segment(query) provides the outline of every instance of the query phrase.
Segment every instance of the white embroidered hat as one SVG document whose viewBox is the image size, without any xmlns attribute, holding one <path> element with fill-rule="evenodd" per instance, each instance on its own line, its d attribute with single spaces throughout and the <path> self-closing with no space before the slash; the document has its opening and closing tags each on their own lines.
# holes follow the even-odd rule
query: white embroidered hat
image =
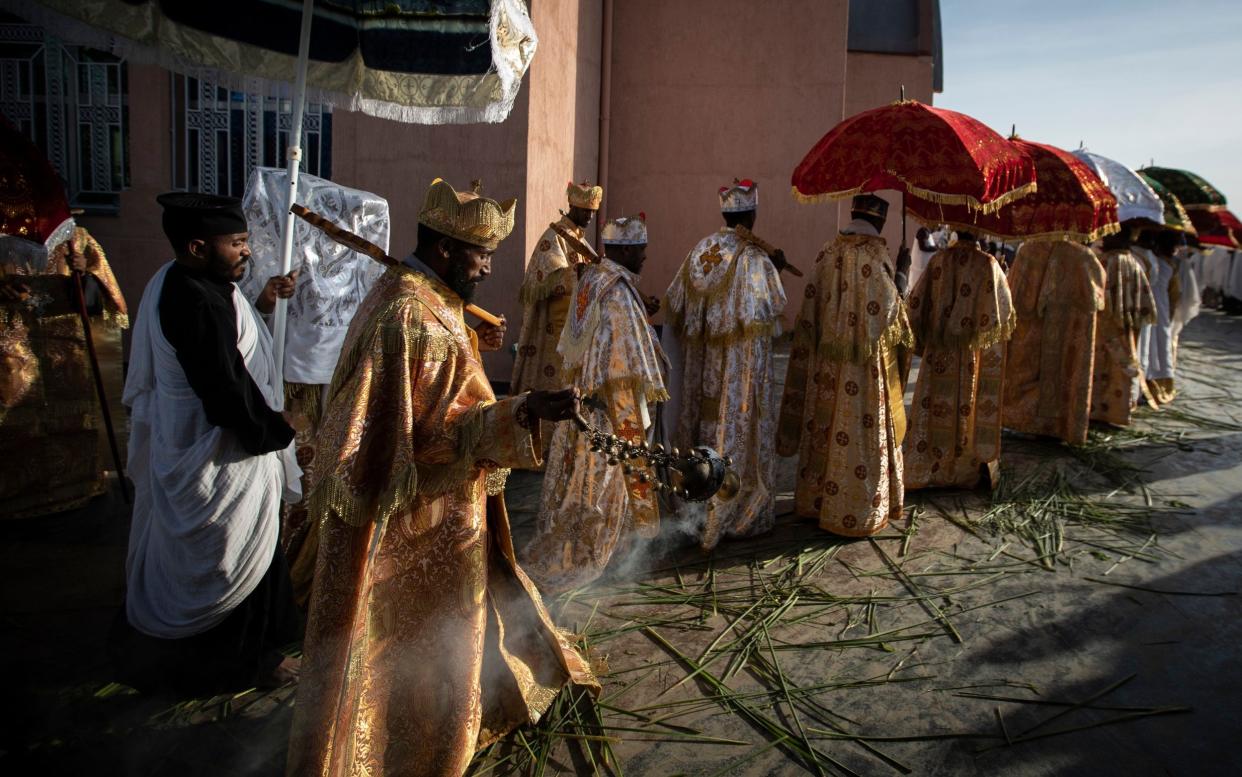
<svg viewBox="0 0 1242 777">
<path fill-rule="evenodd" d="M 726 213 L 751 211 L 757 209 L 758 199 L 757 184 L 750 179 L 734 180 L 733 184 L 721 187 L 719 191 L 720 207 L 721 211 Z"/>
<path fill-rule="evenodd" d="M 602 225 L 601 241 L 606 245 L 644 245 L 648 243 L 648 236 L 645 221 L 645 213 L 640 212 L 637 216 L 623 217 L 609 220 Z"/>
</svg>

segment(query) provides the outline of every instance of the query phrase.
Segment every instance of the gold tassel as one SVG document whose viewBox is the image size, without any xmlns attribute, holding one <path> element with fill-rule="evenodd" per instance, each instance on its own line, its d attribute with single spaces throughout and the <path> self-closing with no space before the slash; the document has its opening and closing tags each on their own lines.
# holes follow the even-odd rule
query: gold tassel
<svg viewBox="0 0 1242 777">
<path fill-rule="evenodd" d="M 1037 182 L 1032 182 L 1014 189 L 987 203 L 982 203 L 972 195 L 942 193 L 912 185 L 890 169 L 887 173 L 903 183 L 906 193 L 917 198 L 943 205 L 963 205 L 986 216 L 995 212 L 1017 200 L 1037 191 Z M 805 195 L 794 186 L 791 191 L 794 199 L 801 203 L 806 204 L 850 198 L 867 191 L 862 185 L 848 190 L 812 195 Z"/>
<path fill-rule="evenodd" d="M 627 376 L 611 379 L 598 386 L 583 389 L 583 393 L 587 395 L 613 395 L 619 392 L 626 391 L 634 393 L 641 393 L 648 403 L 664 402 L 670 399 L 668 392 L 663 388 L 653 388 L 648 380 L 640 376 Z M 576 384 L 581 372 L 580 368 L 569 372 L 566 377 L 566 383 L 570 385 Z"/>
<path fill-rule="evenodd" d="M 1009 315 L 1005 321 L 998 325 L 979 331 L 950 335 L 944 335 L 924 341 L 915 336 L 920 348 L 941 348 L 963 350 L 983 350 L 1010 339 L 1016 329 L 1017 321 L 1016 310 L 1011 308 Z"/>
<path fill-rule="evenodd" d="M 822 341 L 818 348 L 818 353 L 827 360 L 837 362 L 863 363 L 871 359 L 878 353 L 885 349 L 890 349 L 900 345 L 913 348 L 914 336 L 903 307 L 895 318 L 875 341 L 858 343 L 853 340 L 839 339 Z"/>
</svg>

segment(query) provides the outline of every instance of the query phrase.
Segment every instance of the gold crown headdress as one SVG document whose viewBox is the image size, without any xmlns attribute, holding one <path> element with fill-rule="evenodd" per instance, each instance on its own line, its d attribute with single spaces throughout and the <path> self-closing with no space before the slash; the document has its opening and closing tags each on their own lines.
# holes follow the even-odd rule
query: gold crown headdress
<svg viewBox="0 0 1242 777">
<path fill-rule="evenodd" d="M 594 211 L 598 210 L 602 202 L 603 190 L 599 185 L 592 186 L 585 182 L 578 184 L 570 181 L 567 186 L 567 197 L 570 206 L 583 208 Z"/>
<path fill-rule="evenodd" d="M 501 241 L 513 231 L 517 198 L 500 202 L 480 195 L 481 182 L 473 181 L 473 191 L 459 192 L 441 178 L 436 178 L 427 191 L 423 206 L 419 214 L 419 223 L 448 236 L 494 251 Z"/>
</svg>

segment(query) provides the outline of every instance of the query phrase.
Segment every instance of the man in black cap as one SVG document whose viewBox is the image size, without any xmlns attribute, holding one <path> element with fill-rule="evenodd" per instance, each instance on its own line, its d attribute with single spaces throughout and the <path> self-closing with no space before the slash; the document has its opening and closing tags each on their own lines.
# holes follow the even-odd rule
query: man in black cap
<svg viewBox="0 0 1242 777">
<path fill-rule="evenodd" d="M 905 431 L 904 388 L 898 365 L 897 348 L 912 345 L 912 333 L 882 232 L 889 205 L 872 193 L 855 196 L 851 209 L 853 220 L 821 250 L 795 328 L 778 427 L 777 454 L 800 457 L 794 504 L 798 515 L 817 519 L 821 528 L 843 536 L 857 537 L 874 535 L 902 513 L 903 501 L 901 441 Z"/>
<path fill-rule="evenodd" d="M 141 689 L 193 694 L 218 692 L 296 679 L 298 661 L 284 657 L 278 649 L 298 639 L 301 625 L 292 599 L 287 566 L 277 543 L 280 500 L 297 501 L 298 473 L 292 450 L 294 432 L 281 415 L 269 332 L 255 309 L 271 311 L 277 297 L 291 297 L 297 274 L 270 279 L 253 307 L 235 286 L 249 257 L 247 225 L 238 199 L 174 192 L 157 198 L 164 208 L 163 225 L 176 256 L 147 284 L 136 320 L 124 401 L 131 410 L 130 473 L 136 489 L 129 545 L 125 618 L 118 618 L 111 647 L 122 681 Z"/>
</svg>

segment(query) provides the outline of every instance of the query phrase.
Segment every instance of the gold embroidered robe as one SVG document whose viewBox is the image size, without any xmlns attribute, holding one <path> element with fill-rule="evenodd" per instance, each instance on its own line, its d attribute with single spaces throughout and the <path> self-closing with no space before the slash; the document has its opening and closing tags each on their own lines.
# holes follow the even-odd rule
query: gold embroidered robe
<svg viewBox="0 0 1242 777">
<path fill-rule="evenodd" d="M 638 537 L 649 538 L 659 534 L 659 505 L 651 482 L 642 482 L 636 473 L 626 476 L 620 466 L 609 466 L 605 457 L 590 451 L 590 440 L 575 424 L 558 424 L 549 449 L 536 534 L 522 552 L 523 567 L 544 591 L 558 591 L 587 584 L 602 574 L 612 558 L 621 555 Z M 569 383 L 582 391 L 586 419 L 600 430 L 634 443 L 646 439 L 653 420 L 653 404 L 668 399 L 661 372 L 662 354 L 653 336 L 635 274 L 606 258 L 582 272 L 559 348 Z"/>
<path fill-rule="evenodd" d="M 1097 317 L 1104 304 L 1105 270 L 1089 247 L 1068 241 L 1028 241 L 1018 250 L 1008 277 L 1017 315 L 1017 326 L 1007 351 L 1002 420 L 1004 427 L 1020 432 L 1056 437 L 1076 446 L 1085 443 L 1088 430 Z"/>
<path fill-rule="evenodd" d="M 563 374 L 562 360 L 557 348 L 577 279 L 577 266 L 588 262 L 587 258 L 575 252 L 558 232 L 558 228 L 581 239 L 584 233 L 566 215 L 545 231 L 531 256 L 520 292 L 524 313 L 510 389 L 512 395 L 532 390 L 560 390 L 568 385 Z M 546 445 L 552 434 L 552 426 L 544 422 L 541 436 Z"/>
<path fill-rule="evenodd" d="M 703 444 L 732 459 L 741 484 L 736 497 L 727 502 L 713 498 L 702 504 L 685 503 L 683 509 L 693 521 L 702 523 L 700 543 L 708 551 L 724 537 L 748 537 L 771 530 L 775 519 L 775 457 L 773 453 L 775 402 L 772 342 L 787 300 L 777 271 L 765 253 L 727 227 L 700 241 L 687 257 L 667 292 L 668 322 L 680 345 L 681 361 L 672 368 L 679 371 L 680 409 L 673 438 L 677 446 L 684 449 Z"/>
<path fill-rule="evenodd" d="M 976 487 L 984 466 L 994 484 L 998 473 L 1001 429 L 1000 406 L 1003 381 L 1005 346 L 1015 327 L 1016 319 L 1006 277 L 996 260 L 970 243 L 960 243 L 935 254 L 908 301 L 910 320 L 921 361 L 910 413 L 908 434 L 903 444 L 904 483 L 906 491 L 926 487 Z"/>
<path fill-rule="evenodd" d="M 476 750 L 517 726 L 536 720 L 566 682 L 595 683 L 586 665 L 554 628 L 534 587 L 515 561 L 498 469 L 537 462 L 539 440 L 520 423 L 526 394 L 496 402 L 478 357 L 477 340 L 462 319 L 462 301 L 441 282 L 405 268 L 391 268 L 376 282 L 351 325 L 336 371 L 321 429 L 319 469 L 308 497 L 311 518 L 320 525 L 320 544 L 288 760 L 288 775 L 419 774 L 462 775 Z"/>
<path fill-rule="evenodd" d="M 818 519 L 821 528 L 845 536 L 866 536 L 877 533 L 903 512 L 902 445 L 905 430 L 904 391 L 895 352 L 897 346 L 914 344 L 906 309 L 895 286 L 884 239 L 869 234 L 843 234 L 825 246 L 818 257 L 795 328 L 778 427 L 777 452 L 782 456 L 799 455 L 794 507 L 798 515 Z"/>
<path fill-rule="evenodd" d="M 92 317 L 91 330 L 123 462 L 126 455 L 125 413 L 120 404 L 122 392 L 122 330 L 128 327 L 127 306 L 103 250 L 85 228 L 77 227 L 69 240 L 51 253 L 45 273 L 15 279 L 33 288 L 29 303 L 0 303 L 0 462 L 0 518 L 19 518 L 75 509 L 106 489 L 105 471 L 113 466 L 68 264 L 69 242 L 86 257 L 86 272 L 98 282 L 103 304 L 102 312 Z"/>
<path fill-rule="evenodd" d="M 318 534 L 316 525 L 310 518 L 307 502 L 282 505 L 280 542 L 290 569 L 290 578 L 296 603 L 304 608 L 309 601 L 318 551 Z M 326 387 L 320 384 L 293 383 L 286 381 L 284 413 L 290 425 L 295 431 L 294 443 L 298 465 L 302 470 L 302 484 L 314 483 L 314 470 L 317 466 L 318 431 L 322 418 Z"/>
<path fill-rule="evenodd" d="M 1134 388 L 1142 373 L 1138 350 L 1139 334 L 1143 326 L 1154 323 L 1156 319 L 1155 301 L 1145 273 L 1137 258 L 1128 250 L 1106 250 L 1104 257 L 1106 268 L 1105 307 L 1098 315 L 1090 419 L 1128 427 L 1137 399 Z"/>
</svg>

